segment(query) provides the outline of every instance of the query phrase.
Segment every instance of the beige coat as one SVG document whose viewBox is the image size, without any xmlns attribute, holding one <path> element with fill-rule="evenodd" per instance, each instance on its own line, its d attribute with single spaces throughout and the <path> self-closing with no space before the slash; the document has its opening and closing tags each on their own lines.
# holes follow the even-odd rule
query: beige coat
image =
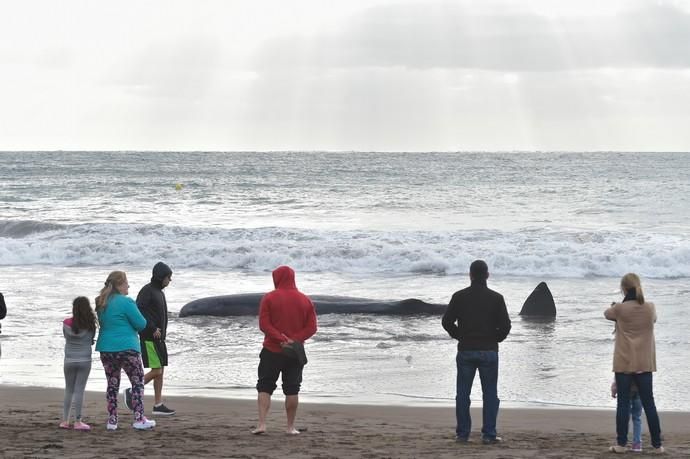
<svg viewBox="0 0 690 459">
<path fill-rule="evenodd" d="M 613 371 L 623 373 L 656 372 L 656 360 L 654 330 L 654 324 L 656 320 L 655 304 L 648 302 L 641 304 L 633 300 L 614 304 L 605 311 L 604 315 L 609 320 L 616 321 L 615 344 L 613 360 Z"/>
</svg>

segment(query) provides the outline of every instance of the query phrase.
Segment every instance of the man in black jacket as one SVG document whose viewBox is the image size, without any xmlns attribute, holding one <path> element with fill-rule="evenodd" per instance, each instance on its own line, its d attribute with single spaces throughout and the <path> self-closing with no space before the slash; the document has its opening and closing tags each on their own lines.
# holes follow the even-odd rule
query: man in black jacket
<svg viewBox="0 0 690 459">
<path fill-rule="evenodd" d="M 457 365 L 456 410 L 456 442 L 467 442 L 471 431 L 470 402 L 470 394 L 475 374 L 479 370 L 483 400 L 483 411 L 482 442 L 487 445 L 502 441 L 496 434 L 496 422 L 500 401 L 497 395 L 498 361 L 498 343 L 503 341 L 510 332 L 511 324 L 503 296 L 487 287 L 488 265 L 482 260 L 475 260 L 470 267 L 470 286 L 454 294 L 442 319 L 442 325 L 451 337 L 458 340 Z"/>
<path fill-rule="evenodd" d="M 164 369 L 168 364 L 168 355 L 165 341 L 167 332 L 168 314 L 167 303 L 163 289 L 168 286 L 171 281 L 172 271 L 170 267 L 163 262 L 159 262 L 153 267 L 151 282 L 143 287 L 139 292 L 136 302 L 142 314 L 147 320 L 147 327 L 140 332 L 141 351 L 144 367 L 152 369 L 144 377 L 144 385 L 153 380 L 154 390 L 154 403 L 152 415 L 174 415 L 175 411 L 165 406 L 162 402 L 162 392 Z M 131 409 L 131 389 L 125 389 L 125 405 Z"/>
</svg>

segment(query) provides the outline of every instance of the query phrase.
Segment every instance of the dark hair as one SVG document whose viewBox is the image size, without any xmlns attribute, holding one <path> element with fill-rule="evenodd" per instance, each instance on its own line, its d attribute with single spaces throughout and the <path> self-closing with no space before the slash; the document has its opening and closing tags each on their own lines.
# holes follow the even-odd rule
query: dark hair
<svg viewBox="0 0 690 459">
<path fill-rule="evenodd" d="M 488 266 L 486 262 L 482 260 L 476 260 L 471 263 L 470 268 L 470 275 L 472 279 L 479 280 L 484 280 L 488 279 L 489 272 L 488 270 Z"/>
<path fill-rule="evenodd" d="M 96 330 L 96 316 L 90 305 L 89 299 L 83 296 L 78 296 L 73 301 L 73 317 L 71 329 L 76 335 L 81 330 L 87 330 L 95 332 Z"/>
</svg>

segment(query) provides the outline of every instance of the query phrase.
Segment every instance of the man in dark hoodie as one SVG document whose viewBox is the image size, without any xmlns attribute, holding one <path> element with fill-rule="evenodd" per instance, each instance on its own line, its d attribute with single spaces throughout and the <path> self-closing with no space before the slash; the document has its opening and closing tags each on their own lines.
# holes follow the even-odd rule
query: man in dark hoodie
<svg viewBox="0 0 690 459">
<path fill-rule="evenodd" d="M 489 276 L 488 265 L 482 260 L 475 260 L 470 267 L 470 286 L 454 294 L 442 319 L 442 325 L 451 337 L 458 340 L 458 350 L 456 358 L 457 369 L 456 406 L 456 442 L 468 442 L 471 429 L 470 404 L 470 393 L 475 375 L 478 369 L 482 387 L 483 409 L 482 443 L 493 444 L 501 441 L 496 432 L 496 423 L 500 400 L 497 395 L 498 361 L 498 343 L 503 341 L 510 332 L 511 324 L 503 296 L 487 287 L 487 280 Z"/>
<path fill-rule="evenodd" d="M 142 314 L 147 320 L 147 327 L 140 332 L 141 352 L 144 367 L 152 369 L 144 377 L 144 385 L 153 380 L 154 390 L 154 403 L 152 415 L 174 415 L 175 411 L 165 406 L 162 402 L 162 392 L 164 373 L 164 369 L 168 364 L 168 355 L 165 341 L 167 332 L 168 312 L 166 299 L 163 289 L 171 283 L 172 269 L 163 262 L 159 262 L 153 267 L 151 282 L 143 287 L 139 292 L 136 302 Z M 125 392 L 125 405 L 131 409 L 131 389 L 127 388 Z"/>
<path fill-rule="evenodd" d="M 285 406 L 287 417 L 287 434 L 293 435 L 301 432 L 295 428 L 295 421 L 298 404 L 298 395 L 301 384 L 304 358 L 298 359 L 294 353 L 286 353 L 285 348 L 294 349 L 295 343 L 301 344 L 315 334 L 317 327 L 315 308 L 311 300 L 296 288 L 294 271 L 289 266 L 281 266 L 272 272 L 275 289 L 263 296 L 259 308 L 259 326 L 264 335 L 263 348 L 260 353 L 257 384 L 259 421 L 252 433 L 258 435 L 266 432 L 266 419 L 270 406 L 271 396 L 276 387 L 277 378 L 282 372 L 282 389 L 285 396 Z"/>
</svg>

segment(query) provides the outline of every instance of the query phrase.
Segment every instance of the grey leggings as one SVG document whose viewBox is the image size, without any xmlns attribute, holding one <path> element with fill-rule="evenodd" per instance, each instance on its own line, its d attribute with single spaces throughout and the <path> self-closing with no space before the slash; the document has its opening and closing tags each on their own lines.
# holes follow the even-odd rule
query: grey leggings
<svg viewBox="0 0 690 459">
<path fill-rule="evenodd" d="M 84 362 L 64 363 L 65 387 L 65 396 L 63 406 L 63 420 L 68 420 L 72 403 L 74 400 L 75 419 L 80 422 L 82 415 L 82 408 L 85 388 L 91 368 L 91 361 Z"/>
</svg>

